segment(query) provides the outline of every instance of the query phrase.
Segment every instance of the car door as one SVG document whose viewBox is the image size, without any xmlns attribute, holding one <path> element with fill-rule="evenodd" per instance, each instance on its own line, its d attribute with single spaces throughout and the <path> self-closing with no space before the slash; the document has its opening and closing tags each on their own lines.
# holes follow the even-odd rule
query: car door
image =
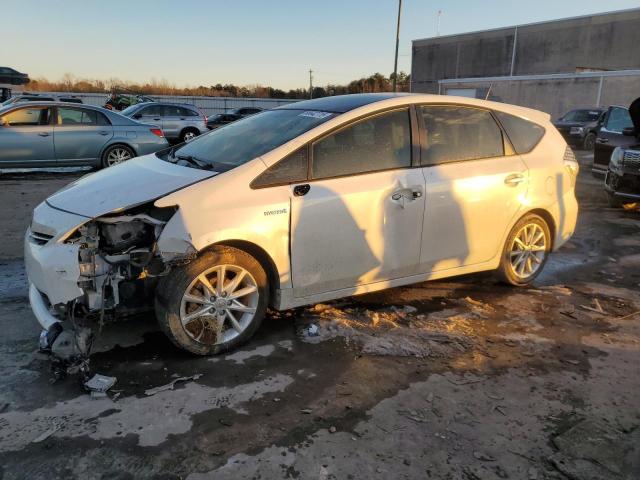
<svg viewBox="0 0 640 480">
<path fill-rule="evenodd" d="M 635 137 L 622 135 L 624 128 L 633 127 L 633 124 L 627 108 L 614 106 L 608 109 L 603 122 L 598 132 L 594 148 L 594 160 L 593 171 L 597 174 L 604 174 L 606 173 L 613 149 L 617 147 L 623 147 L 630 146 L 636 142 Z"/>
<path fill-rule="evenodd" d="M 504 155 L 512 152 L 506 142 L 501 129 L 490 111 L 478 108 L 455 105 L 424 105 L 417 110 L 421 128 L 422 162 L 425 181 L 425 214 L 422 235 L 420 267 L 423 272 L 433 272 L 486 262 L 493 258 L 500 249 L 504 234 L 521 205 L 519 200 L 526 193 L 527 167 L 518 155 Z"/>
<path fill-rule="evenodd" d="M 106 116 L 96 110 L 72 106 L 58 106 L 56 110 L 56 120 L 54 124 L 54 142 L 56 157 L 58 165 L 93 164 L 98 160 L 105 146 L 113 136 L 113 128 Z"/>
<path fill-rule="evenodd" d="M 55 157 L 53 139 L 53 129 L 50 121 L 51 117 L 51 108 L 44 106 L 25 106 L 3 113 L 0 119 L 0 165 L 5 167 L 14 166 L 44 166 L 55 165 Z"/>
<path fill-rule="evenodd" d="M 162 121 L 163 129 L 166 138 L 172 139 L 176 139 L 179 137 L 180 133 L 186 124 L 186 118 L 179 106 L 165 105 L 163 109 Z"/>
<path fill-rule="evenodd" d="M 155 125 L 161 128 L 164 133 L 163 116 L 163 106 L 154 104 L 143 107 L 140 111 L 136 112 L 133 116 L 136 120 L 143 123 Z"/>
<path fill-rule="evenodd" d="M 410 113 L 408 109 L 399 109 L 374 115 L 338 130 L 313 143 L 309 148 L 311 156 L 308 182 L 291 185 L 291 259 L 293 295 L 299 297 L 328 292 L 412 275 L 416 273 L 420 250 L 420 238 L 424 208 L 424 181 L 420 168 L 412 168 L 412 143 Z"/>
</svg>

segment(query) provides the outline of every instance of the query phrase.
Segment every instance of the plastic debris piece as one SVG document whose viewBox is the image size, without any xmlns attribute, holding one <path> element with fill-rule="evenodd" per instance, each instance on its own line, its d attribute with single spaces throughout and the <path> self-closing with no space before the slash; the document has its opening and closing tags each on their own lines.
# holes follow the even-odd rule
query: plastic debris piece
<svg viewBox="0 0 640 480">
<path fill-rule="evenodd" d="M 111 377 L 99 374 L 95 374 L 93 377 L 84 384 L 86 388 L 92 392 L 104 393 L 112 387 L 116 383 L 117 379 L 116 377 Z"/>
<path fill-rule="evenodd" d="M 44 432 L 33 440 L 32 443 L 39 443 L 47 439 L 48 438 L 60 429 L 60 425 L 55 425 L 48 430 Z"/>
<path fill-rule="evenodd" d="M 311 336 L 318 336 L 319 334 L 319 327 L 315 324 L 311 324 L 308 328 L 308 335 Z"/>
<path fill-rule="evenodd" d="M 145 395 L 150 396 L 154 395 L 163 391 L 173 390 L 176 383 L 180 382 L 184 382 L 192 380 L 196 380 L 200 378 L 203 374 L 197 374 L 187 377 L 180 377 L 165 385 L 160 386 L 145 390 Z"/>
</svg>

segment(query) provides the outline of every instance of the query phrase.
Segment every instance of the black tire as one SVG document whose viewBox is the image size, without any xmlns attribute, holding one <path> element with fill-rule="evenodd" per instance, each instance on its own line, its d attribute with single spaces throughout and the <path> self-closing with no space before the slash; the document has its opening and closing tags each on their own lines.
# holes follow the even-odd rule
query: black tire
<svg viewBox="0 0 640 480">
<path fill-rule="evenodd" d="M 530 213 L 523 216 L 514 226 L 507 237 L 502 253 L 499 267 L 497 272 L 501 280 L 506 283 L 515 286 L 526 286 L 531 284 L 543 269 L 549 255 L 551 244 L 551 234 L 550 229 L 546 221 L 538 215 Z M 544 248 L 543 257 L 535 270 L 532 274 L 525 277 L 519 276 L 514 270 L 511 259 L 515 238 L 518 234 L 525 226 L 531 224 L 538 225 L 544 234 Z"/>
<path fill-rule="evenodd" d="M 106 168 L 131 159 L 136 156 L 134 151 L 130 147 L 121 144 L 117 144 L 108 147 L 103 153 L 101 161 L 102 168 Z M 126 153 L 129 157 L 114 163 L 113 155 L 120 151 Z"/>
<path fill-rule="evenodd" d="M 593 132 L 589 132 L 585 137 L 583 141 L 583 149 L 589 151 L 593 151 L 595 146 L 596 134 Z"/>
<path fill-rule="evenodd" d="M 246 342 L 258 329 L 265 315 L 269 300 L 269 292 L 268 277 L 262 265 L 253 257 L 244 251 L 235 248 L 223 246 L 216 246 L 204 252 L 191 262 L 186 265 L 174 268 L 169 274 L 161 279 L 156 289 L 155 310 L 157 319 L 162 330 L 175 345 L 197 355 L 214 355 L 231 350 Z M 218 343 L 215 335 L 209 325 L 205 326 L 201 324 L 202 331 L 209 332 L 204 337 L 209 337 L 210 342 L 198 341 L 192 337 L 195 332 L 188 332 L 181 320 L 181 307 L 183 296 L 199 275 L 218 265 L 231 265 L 239 267 L 247 271 L 253 278 L 257 287 L 258 299 L 254 315 L 243 331 L 229 341 Z M 208 316 L 214 318 L 212 314 Z"/>
<path fill-rule="evenodd" d="M 191 128 L 186 128 L 186 129 L 182 131 L 179 138 L 180 138 L 180 143 L 186 143 L 196 138 L 200 133 L 197 129 Z"/>
</svg>

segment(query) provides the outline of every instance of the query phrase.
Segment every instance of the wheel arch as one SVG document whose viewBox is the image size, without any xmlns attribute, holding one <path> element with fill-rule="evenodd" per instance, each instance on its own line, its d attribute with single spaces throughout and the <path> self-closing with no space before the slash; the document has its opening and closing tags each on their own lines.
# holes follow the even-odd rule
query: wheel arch
<svg viewBox="0 0 640 480">
<path fill-rule="evenodd" d="M 516 221 L 514 225 L 527 214 L 535 214 L 543 218 L 549 227 L 551 240 L 550 250 L 553 250 L 555 242 L 556 237 L 557 229 L 553 215 L 549 211 L 542 208 L 537 208 L 528 211 L 522 214 Z"/>
<path fill-rule="evenodd" d="M 102 149 L 99 158 L 101 163 L 103 161 L 105 152 L 110 148 L 116 146 L 123 146 L 128 148 L 132 150 L 134 154 L 134 158 L 138 156 L 138 152 L 136 148 L 132 145 L 131 144 L 121 140 L 116 140 L 114 141 L 106 144 Z"/>
<path fill-rule="evenodd" d="M 206 249 L 216 246 L 226 246 L 238 249 L 244 251 L 252 256 L 261 264 L 267 275 L 269 281 L 270 297 L 270 304 L 273 304 L 276 298 L 276 293 L 280 288 L 280 278 L 278 270 L 275 263 L 269 254 L 263 248 L 256 244 L 245 240 L 224 240 L 211 245 Z"/>
</svg>

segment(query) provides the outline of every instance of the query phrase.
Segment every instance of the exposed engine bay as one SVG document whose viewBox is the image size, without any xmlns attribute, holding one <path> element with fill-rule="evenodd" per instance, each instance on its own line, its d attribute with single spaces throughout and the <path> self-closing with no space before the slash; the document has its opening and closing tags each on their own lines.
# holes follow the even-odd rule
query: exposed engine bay
<svg viewBox="0 0 640 480">
<path fill-rule="evenodd" d="M 175 257 L 168 260 L 160 254 L 157 242 L 166 224 L 178 208 L 159 208 L 147 204 L 120 214 L 107 215 L 92 220 L 82 225 L 66 239 L 64 243 L 78 246 L 79 275 L 77 284 L 84 294 L 65 305 L 59 304 L 55 306 L 58 318 L 64 319 L 64 329 L 61 323 L 43 332 L 40 342 L 41 350 L 52 353 L 57 374 L 74 373 L 79 370 L 88 376 L 88 361 L 94 336 L 101 330 L 104 323 L 147 311 L 153 308 L 155 288 L 159 277 L 166 275 L 174 265 L 190 261 L 191 255 Z"/>
</svg>

